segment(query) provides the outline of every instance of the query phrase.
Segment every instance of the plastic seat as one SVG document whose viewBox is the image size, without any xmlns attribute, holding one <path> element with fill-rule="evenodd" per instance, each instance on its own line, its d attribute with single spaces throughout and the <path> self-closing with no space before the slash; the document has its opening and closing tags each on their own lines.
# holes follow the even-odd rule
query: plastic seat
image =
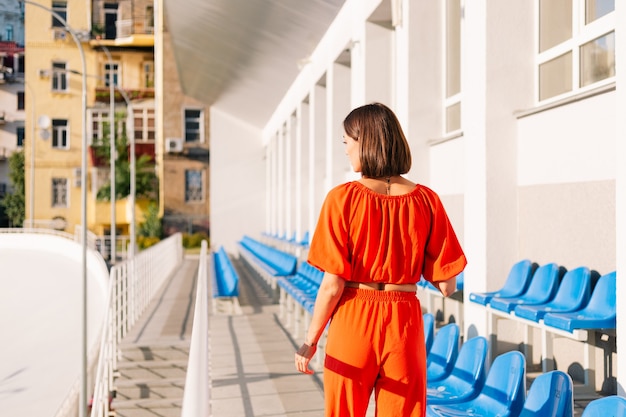
<svg viewBox="0 0 626 417">
<path fill-rule="evenodd" d="M 581 309 L 588 303 L 591 292 L 591 276 L 589 268 L 585 267 L 579 267 L 566 272 L 562 279 L 554 299 L 546 304 L 536 305 L 519 305 L 515 307 L 514 312 L 515 316 L 537 322 L 541 321 L 547 313 L 563 313 L 572 312 Z"/>
<path fill-rule="evenodd" d="M 459 335 L 459 329 L 458 325 L 454 323 L 450 323 L 440 328 L 435 335 L 432 346 L 427 356 L 427 382 L 439 381 L 451 373 L 458 355 Z"/>
<path fill-rule="evenodd" d="M 463 291 L 464 285 L 464 272 L 461 272 L 456 278 L 456 283 L 457 291 Z"/>
<path fill-rule="evenodd" d="M 475 293 L 470 293 L 469 301 L 483 305 L 487 305 L 493 297 L 514 297 L 523 294 L 526 290 L 529 284 L 532 273 L 532 263 L 528 260 L 523 260 L 513 265 L 503 286 L 500 290 L 491 292 Z"/>
<path fill-rule="evenodd" d="M 424 338 L 426 347 L 426 354 L 429 353 L 433 343 L 434 335 L 435 322 L 434 315 L 430 313 L 424 313 L 423 316 Z"/>
<path fill-rule="evenodd" d="M 591 401 L 584 409 L 581 417 L 626 417 L 626 398 L 619 396 L 614 395 L 602 398 Z"/>
<path fill-rule="evenodd" d="M 473 399 L 479 394 L 483 387 L 486 379 L 485 367 L 485 363 L 487 355 L 488 345 L 486 338 L 478 336 L 467 340 L 461 347 L 453 369 L 450 375 L 440 381 L 430 382 L 427 385 L 427 404 L 448 404 L 461 402 Z"/>
<path fill-rule="evenodd" d="M 553 327 L 571 332 L 576 329 L 614 329 L 616 326 L 616 272 L 612 272 L 599 278 L 593 290 L 588 304 L 582 309 L 577 311 L 566 313 L 547 313 L 544 317 L 544 325 Z"/>
<path fill-rule="evenodd" d="M 489 305 L 492 309 L 510 313 L 514 310 L 517 305 L 534 305 L 545 304 L 554 298 L 559 286 L 559 266 L 555 263 L 550 263 L 540 266 L 534 273 L 530 281 L 527 291 L 518 296 L 504 297 L 494 297 L 490 300 Z"/>
<path fill-rule="evenodd" d="M 571 378 L 567 373 L 557 370 L 542 374 L 535 379 L 531 385 L 521 413 L 519 417 L 564 417 L 573 415 L 573 383 Z"/>
<path fill-rule="evenodd" d="M 427 404 L 426 413 L 427 417 L 453 417 L 468 416 L 501 417 L 518 416 L 524 407 L 526 389 L 525 388 L 526 381 L 525 362 L 524 356 L 519 351 L 510 351 L 496 357 L 488 373 L 485 384 L 477 397 L 471 400 L 452 404 Z"/>
</svg>

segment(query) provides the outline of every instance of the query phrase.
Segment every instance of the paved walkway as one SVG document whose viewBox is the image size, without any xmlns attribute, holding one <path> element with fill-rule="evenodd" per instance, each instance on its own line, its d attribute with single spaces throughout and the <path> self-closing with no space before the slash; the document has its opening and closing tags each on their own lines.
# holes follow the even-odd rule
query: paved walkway
<svg viewBox="0 0 626 417">
<path fill-rule="evenodd" d="M 294 343 L 278 319 L 278 307 L 238 261 L 233 260 L 241 278 L 240 295 L 237 303 L 220 302 L 210 307 L 210 337 L 211 415 L 216 417 L 291 416 L 310 417 L 323 415 L 323 394 L 319 376 L 305 376 L 296 372 L 293 365 Z M 121 344 L 122 358 L 118 364 L 120 375 L 116 383 L 119 392 L 112 403 L 118 417 L 180 417 L 193 317 L 198 259 L 186 257 L 182 266 L 170 279 Z"/>
<path fill-rule="evenodd" d="M 296 344 L 278 320 L 278 305 L 275 305 L 242 264 L 235 260 L 234 264 L 240 276 L 240 293 L 239 302 L 242 314 L 236 315 L 215 314 L 210 321 L 211 396 L 212 416 L 247 417 L 259 416 L 270 417 L 287 416 L 318 417 L 323 415 L 323 394 L 322 385 L 318 375 L 310 376 L 299 374 L 295 369 L 293 361 Z"/>
<path fill-rule="evenodd" d="M 209 335 L 210 349 L 211 417 L 323 417 L 323 394 L 321 374 L 308 376 L 297 373 L 293 365 L 293 355 L 299 341 L 294 341 L 278 318 L 278 305 L 271 300 L 247 267 L 236 258 L 233 262 L 240 276 L 240 296 L 235 303 L 220 301 L 210 306 Z M 120 377 L 117 382 L 118 390 L 113 406 L 120 417 L 180 417 L 193 316 L 198 259 L 187 257 L 179 270 L 166 284 L 161 293 L 130 332 L 121 345 L 123 360 L 119 363 Z M 579 417 L 587 402 L 576 402 L 574 415 Z M 371 406 L 367 417 L 375 415 Z"/>
</svg>

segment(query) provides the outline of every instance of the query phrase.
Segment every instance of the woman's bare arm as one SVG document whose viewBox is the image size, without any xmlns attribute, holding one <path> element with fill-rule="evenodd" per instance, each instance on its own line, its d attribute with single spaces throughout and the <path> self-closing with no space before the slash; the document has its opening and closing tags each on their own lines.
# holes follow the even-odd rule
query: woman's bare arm
<svg viewBox="0 0 626 417">
<path fill-rule="evenodd" d="M 345 280 L 337 275 L 325 273 L 317 295 L 310 325 L 305 338 L 305 345 L 296 353 L 295 360 L 297 369 L 302 373 L 312 374 L 313 372 L 308 366 L 311 359 L 315 353 L 317 343 L 323 332 L 343 292 L 345 284 Z"/>
<path fill-rule="evenodd" d="M 434 283 L 433 285 L 441 292 L 444 297 L 447 297 L 453 294 L 456 290 L 456 277 L 443 281 L 439 281 Z"/>
</svg>

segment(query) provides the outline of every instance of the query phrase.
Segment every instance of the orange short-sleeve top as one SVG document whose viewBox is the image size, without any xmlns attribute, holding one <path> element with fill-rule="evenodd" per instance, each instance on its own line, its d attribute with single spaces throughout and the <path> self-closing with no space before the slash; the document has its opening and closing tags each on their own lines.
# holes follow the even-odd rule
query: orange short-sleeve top
<svg viewBox="0 0 626 417">
<path fill-rule="evenodd" d="M 438 195 L 426 186 L 418 185 L 408 194 L 392 196 L 376 193 L 357 181 L 353 181 L 336 187 L 329 192 L 323 204 L 310 247 L 307 261 L 322 271 L 331 273 L 351 281 L 405 284 L 418 282 L 421 276 L 431 282 L 443 281 L 454 277 L 464 270 L 466 258 Z"/>
</svg>

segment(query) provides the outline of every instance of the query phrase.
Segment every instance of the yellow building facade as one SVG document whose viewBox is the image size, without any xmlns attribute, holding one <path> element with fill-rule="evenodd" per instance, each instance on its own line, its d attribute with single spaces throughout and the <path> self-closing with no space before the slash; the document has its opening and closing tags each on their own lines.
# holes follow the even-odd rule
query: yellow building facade
<svg viewBox="0 0 626 417">
<path fill-rule="evenodd" d="M 81 224 L 82 208 L 82 187 L 87 186 L 86 216 L 88 229 L 98 235 L 110 234 L 112 216 L 110 203 L 96 199 L 98 191 L 110 181 L 110 160 L 103 159 L 97 150 L 102 147 L 109 130 L 111 109 L 110 82 L 114 85 L 114 112 L 118 118 L 116 131 L 118 138 L 125 132 L 128 142 L 134 140 L 137 158 L 146 154 L 155 165 L 155 145 L 157 140 L 154 89 L 154 23 L 152 1 L 95 1 L 73 0 L 61 1 L 37 0 L 26 4 L 25 16 L 26 82 L 35 96 L 26 99 L 26 131 L 34 131 L 35 137 L 25 143 L 26 199 L 26 226 L 51 227 L 73 233 L 76 226 Z M 133 208 L 127 197 L 116 200 L 115 219 L 117 234 L 129 234 Z M 136 222 L 143 221 L 143 213 L 149 202 L 146 198 L 138 198 L 134 209 Z M 81 182 L 81 168 L 84 146 L 87 154 L 87 184 Z M 62 17 L 78 37 L 78 44 L 51 10 Z M 82 107 L 83 71 L 85 71 L 86 108 Z M 84 54 L 84 66 L 81 57 L 81 47 Z M 86 124 L 83 128 L 83 111 Z"/>
</svg>

